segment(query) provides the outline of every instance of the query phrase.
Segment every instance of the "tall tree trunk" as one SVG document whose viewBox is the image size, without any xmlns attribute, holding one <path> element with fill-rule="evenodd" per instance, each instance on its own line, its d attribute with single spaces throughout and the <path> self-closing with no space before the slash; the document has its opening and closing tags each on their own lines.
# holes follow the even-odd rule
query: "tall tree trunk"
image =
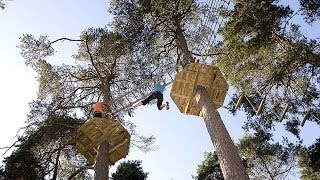
<svg viewBox="0 0 320 180">
<path fill-rule="evenodd" d="M 108 163 L 109 155 L 109 142 L 106 140 L 99 145 L 99 146 L 97 154 L 96 161 L 94 169 L 95 173 L 95 180 L 109 180 L 109 161 Z M 103 103 L 106 104 L 109 102 L 110 102 L 110 85 L 107 77 L 106 80 L 105 84 L 102 85 L 103 97 Z"/>
<path fill-rule="evenodd" d="M 109 159 L 108 155 L 109 147 L 109 143 L 108 141 L 104 141 L 99 145 L 98 149 L 98 153 L 96 159 L 95 168 L 94 166 L 95 175 L 94 180 L 109 180 L 109 164 L 108 159 Z"/>
<path fill-rule="evenodd" d="M 192 58 L 193 60 L 191 52 L 188 50 L 188 46 L 184 35 L 182 30 L 180 24 L 177 24 L 177 27 L 175 35 L 176 36 L 176 40 L 178 48 L 179 49 L 180 49 L 182 54 L 181 57 L 180 64 L 184 67 L 191 62 Z"/>
<path fill-rule="evenodd" d="M 209 133 L 219 160 L 222 172 L 226 180 L 248 180 L 249 178 L 246 172 L 243 164 L 235 146 L 230 136 L 221 119 L 219 112 L 218 112 L 214 103 L 211 99 L 208 93 L 204 87 L 198 86 L 196 90 L 196 96 L 195 96 L 198 106 L 201 108 L 206 126 Z"/>
</svg>

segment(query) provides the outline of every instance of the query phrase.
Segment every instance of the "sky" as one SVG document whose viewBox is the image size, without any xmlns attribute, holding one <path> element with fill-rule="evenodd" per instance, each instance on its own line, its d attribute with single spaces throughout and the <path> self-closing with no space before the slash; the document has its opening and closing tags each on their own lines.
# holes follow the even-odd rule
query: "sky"
<svg viewBox="0 0 320 180">
<path fill-rule="evenodd" d="M 0 93 L 0 110 L 1 114 L 0 127 L 0 147 L 10 146 L 16 140 L 15 135 L 20 128 L 25 126 L 24 122 L 29 111 L 29 103 L 37 97 L 37 92 L 38 84 L 36 80 L 36 73 L 29 67 L 25 66 L 24 60 L 19 53 L 19 49 L 16 47 L 19 43 L 19 37 L 26 33 L 31 34 L 37 37 L 40 35 L 47 35 L 53 40 L 62 37 L 77 39 L 82 31 L 87 28 L 94 27 L 101 27 L 106 25 L 112 20 L 112 16 L 107 13 L 108 6 L 108 2 L 104 0 L 91 1 L 87 0 L 30 0 L 26 1 L 18 0 L 8 2 L 5 10 L 0 11 L 0 80 L 1 84 Z M 198 117 L 181 114 L 174 104 L 169 95 L 171 89 L 167 89 L 164 94 L 164 101 L 168 100 L 171 105 L 170 110 L 166 110 L 158 111 L 155 105 L 140 107 L 136 110 L 134 117 L 127 117 L 134 122 L 140 132 L 145 135 L 153 135 L 157 138 L 156 143 L 157 149 L 151 152 L 145 153 L 134 147 L 130 149 L 130 153 L 124 160 L 142 160 L 142 166 L 144 171 L 149 173 L 148 180 L 192 180 L 192 175 L 196 175 L 196 170 L 198 166 L 204 159 L 204 152 L 209 152 L 213 150 L 213 146 L 203 120 Z M 246 119 L 244 112 L 239 111 L 236 116 L 232 116 L 226 109 L 220 107 L 219 111 L 227 129 L 231 137 L 236 141 L 241 138 L 244 133 L 242 126 Z M 68 42 L 63 42 L 56 46 L 57 52 L 52 59 L 59 62 L 66 62 L 72 60 L 71 55 L 76 52 L 76 45 Z M 309 145 L 313 143 L 316 137 L 320 137 L 319 126 L 312 122 L 307 122 L 301 130 L 301 136 L 304 140 L 305 145 Z M 288 134 L 280 123 L 276 127 L 277 132 L 276 137 L 279 138 L 284 134 Z M 310 33 L 319 36 L 319 32 L 307 30 Z M 110 171 L 114 173 L 117 164 L 111 167 Z M 1 160 L 6 156 L 11 154 L 8 152 L 1 156 Z M 230 91 L 225 102 L 228 102 Z M 0 153 L 6 153 L 3 148 Z"/>
</svg>

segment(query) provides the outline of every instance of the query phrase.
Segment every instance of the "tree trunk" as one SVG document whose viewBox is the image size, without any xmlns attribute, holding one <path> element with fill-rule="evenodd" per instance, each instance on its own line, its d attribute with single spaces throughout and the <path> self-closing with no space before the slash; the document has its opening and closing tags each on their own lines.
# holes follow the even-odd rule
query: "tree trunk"
<svg viewBox="0 0 320 180">
<path fill-rule="evenodd" d="M 201 109 L 203 113 L 204 120 L 212 141 L 220 163 L 221 169 L 226 180 L 248 180 L 249 178 L 246 172 L 243 164 L 235 146 L 230 136 L 221 119 L 219 112 L 218 112 L 214 103 L 209 96 L 205 88 L 199 85 L 196 90 L 196 95 L 195 97 L 198 105 Z"/>
<path fill-rule="evenodd" d="M 109 180 L 109 161 L 108 163 L 109 155 L 109 142 L 105 140 L 99 145 L 97 154 L 96 161 L 94 169 L 95 173 L 95 180 Z M 103 103 L 106 104 L 109 102 L 110 102 L 110 87 L 109 80 L 102 85 Z M 106 111 L 106 109 L 103 110 Z"/>
<path fill-rule="evenodd" d="M 95 175 L 94 180 L 109 180 L 109 164 L 108 159 L 109 159 L 108 155 L 109 147 L 109 143 L 108 141 L 104 141 L 99 145 L 98 149 L 98 153 L 96 158 L 96 162 L 94 167 Z"/>
<path fill-rule="evenodd" d="M 193 59 L 192 56 L 191 52 L 188 50 L 188 46 L 184 35 L 182 30 L 180 24 L 177 24 L 176 35 L 175 33 L 176 38 L 176 42 L 177 42 L 178 49 L 180 49 L 182 54 L 182 57 L 180 61 L 181 65 L 184 67 L 188 64 L 189 64 L 192 59 Z"/>
</svg>

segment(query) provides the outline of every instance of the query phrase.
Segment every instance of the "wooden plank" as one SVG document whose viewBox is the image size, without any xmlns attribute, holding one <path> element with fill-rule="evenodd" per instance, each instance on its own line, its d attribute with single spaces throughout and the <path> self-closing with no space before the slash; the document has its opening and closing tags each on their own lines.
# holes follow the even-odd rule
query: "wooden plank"
<svg viewBox="0 0 320 180">
<path fill-rule="evenodd" d="M 264 95 L 260 103 L 257 111 L 256 110 L 256 115 L 259 115 L 260 114 L 262 110 L 266 99 L 266 95 Z"/>
<path fill-rule="evenodd" d="M 242 101 L 244 95 L 242 93 L 239 98 L 235 107 L 233 108 L 236 110 L 239 108 L 240 104 Z"/>
<path fill-rule="evenodd" d="M 303 127 L 307 119 L 309 119 L 311 114 L 311 110 L 309 107 L 300 125 Z"/>
<path fill-rule="evenodd" d="M 279 122 L 282 122 L 283 118 L 284 120 L 285 115 L 288 110 L 288 103 L 287 103 L 279 119 Z"/>
</svg>

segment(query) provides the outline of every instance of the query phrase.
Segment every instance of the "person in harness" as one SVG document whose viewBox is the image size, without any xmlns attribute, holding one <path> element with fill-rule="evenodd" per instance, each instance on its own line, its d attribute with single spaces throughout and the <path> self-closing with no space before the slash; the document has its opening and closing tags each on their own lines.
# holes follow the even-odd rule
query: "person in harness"
<svg viewBox="0 0 320 180">
<path fill-rule="evenodd" d="M 93 117 L 98 117 L 103 118 L 107 117 L 112 118 L 116 120 L 120 117 L 119 116 L 118 113 L 113 113 L 112 108 L 111 110 L 111 105 L 108 103 L 105 104 L 101 102 L 96 102 L 93 107 Z M 107 112 L 104 111 L 106 110 Z"/>
<path fill-rule="evenodd" d="M 168 100 L 165 104 L 161 104 L 163 103 L 163 96 L 164 86 L 159 83 L 155 83 L 154 87 L 154 91 L 145 99 L 139 102 L 129 109 L 128 114 L 131 118 L 132 116 L 132 110 L 137 107 L 140 106 L 148 104 L 151 100 L 156 99 L 157 99 L 157 106 L 159 110 L 162 110 L 165 106 L 168 111 L 169 109 L 169 104 Z"/>
</svg>

